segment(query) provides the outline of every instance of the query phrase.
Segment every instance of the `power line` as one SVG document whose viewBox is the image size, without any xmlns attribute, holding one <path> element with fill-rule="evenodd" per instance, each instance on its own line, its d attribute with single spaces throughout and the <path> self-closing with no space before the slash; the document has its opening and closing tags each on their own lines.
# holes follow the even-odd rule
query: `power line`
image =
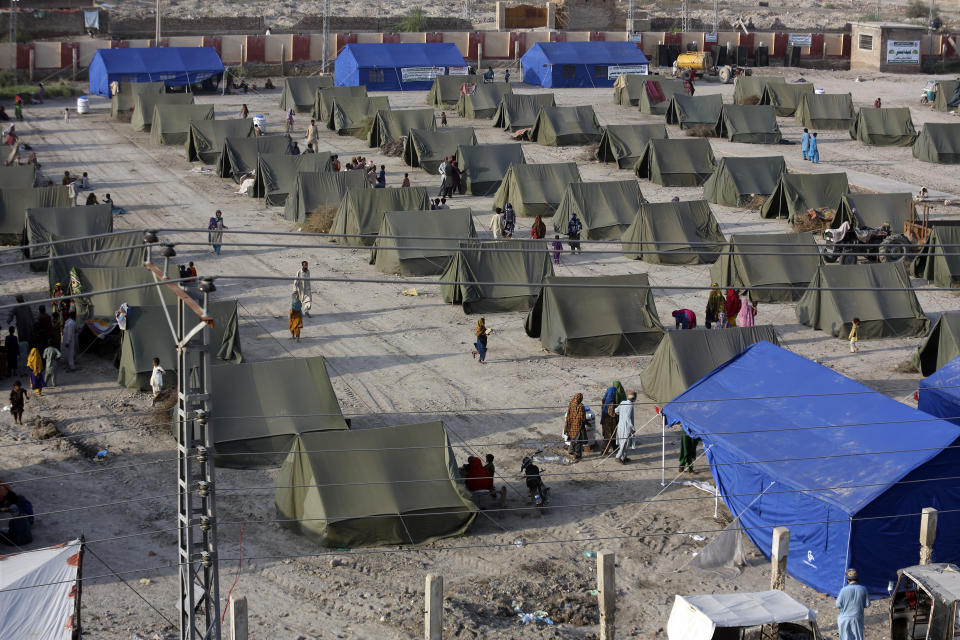
<svg viewBox="0 0 960 640">
<path fill-rule="evenodd" d="M 85 551 L 88 551 L 99 561 L 118 579 L 142 600 L 156 613 L 171 626 L 175 626 L 175 624 L 168 618 L 144 596 L 134 588 L 109 565 L 97 554 L 91 548 L 85 548 Z"/>
</svg>

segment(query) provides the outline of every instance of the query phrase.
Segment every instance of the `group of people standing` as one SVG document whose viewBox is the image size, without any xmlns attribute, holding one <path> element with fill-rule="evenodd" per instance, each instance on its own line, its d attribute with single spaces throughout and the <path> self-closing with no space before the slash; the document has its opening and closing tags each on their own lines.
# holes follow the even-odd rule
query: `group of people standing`
<svg viewBox="0 0 960 640">
<path fill-rule="evenodd" d="M 618 380 L 605 390 L 602 402 L 601 419 L 602 445 L 598 447 L 601 455 L 608 455 L 615 450 L 614 457 L 622 464 L 629 462 L 628 451 L 633 445 L 632 440 L 636 430 L 634 420 L 634 406 L 637 396 L 635 391 L 626 392 Z M 583 403 L 583 393 L 577 393 L 570 402 L 565 419 L 564 434 L 570 449 L 570 453 L 576 463 L 582 458 L 584 445 L 588 444 L 590 427 L 587 417 L 587 408 Z"/>
<path fill-rule="evenodd" d="M 463 193 L 462 173 L 454 156 L 452 155 L 443 159 L 439 166 L 438 171 L 442 179 L 439 193 L 440 197 L 452 198 L 455 191 L 459 195 Z"/>
<path fill-rule="evenodd" d="M 817 132 L 810 133 L 808 129 L 804 128 L 801 137 L 801 150 L 803 159 L 808 160 L 815 163 L 819 163 L 820 156 L 818 147 Z"/>
<path fill-rule="evenodd" d="M 705 325 L 707 329 L 714 328 L 747 327 L 755 325 L 755 318 L 757 311 L 755 303 L 751 300 L 749 291 L 744 291 L 742 297 L 734 288 L 728 288 L 725 296 L 718 284 L 714 282 L 708 298 L 705 313 Z"/>
</svg>

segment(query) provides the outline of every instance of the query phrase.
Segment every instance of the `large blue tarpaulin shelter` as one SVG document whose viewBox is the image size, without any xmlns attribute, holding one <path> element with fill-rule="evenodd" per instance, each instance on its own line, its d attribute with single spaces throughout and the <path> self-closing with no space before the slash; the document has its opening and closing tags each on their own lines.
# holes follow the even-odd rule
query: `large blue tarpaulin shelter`
<svg viewBox="0 0 960 640">
<path fill-rule="evenodd" d="M 567 87 L 589 88 L 598 87 L 612 87 L 617 78 L 622 74 L 635 75 L 648 73 L 648 59 L 634 42 L 597 42 L 540 42 L 531 47 L 521 58 L 523 81 L 529 84 L 550 88 Z"/>
<path fill-rule="evenodd" d="M 918 393 L 918 406 L 920 410 L 958 425 L 960 425 L 960 357 L 956 357 L 945 364 L 939 369 L 920 382 Z"/>
<path fill-rule="evenodd" d="M 789 575 L 818 591 L 835 596 L 844 583 L 844 571 L 851 566 L 859 571 L 861 583 L 874 595 L 886 597 L 888 581 L 896 579 L 897 569 L 915 564 L 919 556 L 920 512 L 925 506 L 940 509 L 939 531 L 956 532 L 960 522 L 960 484 L 954 479 L 960 466 L 960 427 L 918 411 L 814 362 L 764 341 L 753 345 L 691 386 L 662 409 L 668 425 L 680 424 L 689 436 L 701 439 L 720 495 L 758 549 L 769 558 L 773 527 L 788 526 L 791 534 L 787 567 Z M 938 536 L 934 551 L 934 562 L 955 562 L 960 556 L 960 536 L 951 534 Z"/>
<path fill-rule="evenodd" d="M 468 65 L 454 43 L 371 43 L 367 44 L 347 44 L 334 61 L 334 82 L 336 86 L 366 86 L 368 91 L 425 90 L 432 88 L 436 75 L 467 74 Z"/>
<path fill-rule="evenodd" d="M 97 50 L 89 66 L 89 91 L 93 94 L 110 97 L 110 85 L 113 81 L 128 83 L 151 82 L 163 81 L 166 86 L 194 85 L 211 80 L 214 88 L 225 67 L 215 49 L 211 47 L 156 47 L 152 48 L 122 48 Z"/>
</svg>

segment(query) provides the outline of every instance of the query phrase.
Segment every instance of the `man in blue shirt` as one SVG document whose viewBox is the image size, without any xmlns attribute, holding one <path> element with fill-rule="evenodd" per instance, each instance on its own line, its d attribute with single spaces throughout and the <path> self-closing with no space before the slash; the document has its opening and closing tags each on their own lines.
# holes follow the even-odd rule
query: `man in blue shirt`
<svg viewBox="0 0 960 640">
<path fill-rule="evenodd" d="M 864 610 L 869 606 L 869 599 L 867 589 L 858 583 L 858 573 L 856 569 L 851 568 L 846 571 L 847 585 L 840 590 L 836 602 L 836 607 L 839 611 L 837 621 L 840 640 L 864 640 Z"/>
<path fill-rule="evenodd" d="M 804 128 L 801 137 L 801 148 L 802 156 L 804 160 L 809 160 L 809 142 L 811 137 L 807 128 Z"/>
</svg>

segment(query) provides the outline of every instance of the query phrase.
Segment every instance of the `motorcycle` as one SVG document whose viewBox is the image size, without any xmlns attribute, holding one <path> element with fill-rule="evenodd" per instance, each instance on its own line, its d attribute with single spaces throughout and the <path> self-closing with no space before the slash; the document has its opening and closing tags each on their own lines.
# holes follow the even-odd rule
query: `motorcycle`
<svg viewBox="0 0 960 640">
<path fill-rule="evenodd" d="M 885 223 L 878 228 L 861 227 L 856 229 L 846 220 L 836 229 L 829 229 L 825 231 L 826 242 L 822 254 L 826 263 L 857 264 L 858 258 L 863 257 L 866 262 L 898 262 L 907 258 L 910 254 L 911 243 L 907 237 L 902 234 L 893 232 L 889 224 Z"/>
<path fill-rule="evenodd" d="M 531 499 L 539 510 L 544 509 L 549 500 L 549 488 L 545 486 L 540 475 L 539 467 L 535 465 L 530 457 L 525 457 L 522 462 L 521 473 L 524 474 L 529 494 Z"/>
</svg>

